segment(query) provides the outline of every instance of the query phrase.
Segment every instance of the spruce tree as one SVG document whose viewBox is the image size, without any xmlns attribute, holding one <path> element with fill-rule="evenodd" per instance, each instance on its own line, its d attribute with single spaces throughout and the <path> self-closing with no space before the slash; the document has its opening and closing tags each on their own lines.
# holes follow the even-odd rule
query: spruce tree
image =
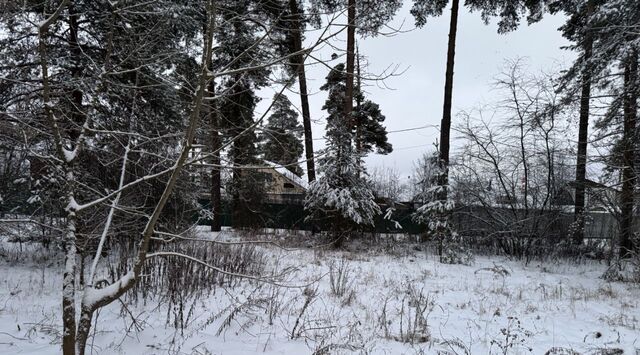
<svg viewBox="0 0 640 355">
<path fill-rule="evenodd" d="M 324 151 L 324 155 L 319 161 L 319 171 L 321 175 L 310 186 L 304 207 L 310 212 L 310 218 L 328 218 L 335 237 L 334 245 L 339 246 L 351 231 L 373 224 L 373 218 L 381 212 L 374 199 L 367 173 L 362 163 L 362 156 L 376 147 L 379 151 L 387 152 L 392 149 L 386 138 L 386 132 L 380 124 L 384 119 L 376 104 L 366 100 L 360 111 L 352 113 L 356 123 L 354 127 L 344 114 L 345 101 L 347 101 L 346 88 L 347 77 L 344 64 L 337 64 L 326 77 L 326 82 L 320 89 L 328 92 L 328 97 L 323 108 L 328 113 L 326 130 L 327 146 Z M 357 130 L 367 134 L 361 134 L 362 150 L 358 150 L 355 143 Z"/>
<path fill-rule="evenodd" d="M 373 225 L 374 217 L 382 212 L 374 199 L 366 171 L 362 166 L 360 156 L 356 153 L 353 144 L 353 132 L 344 129 L 344 119 L 334 119 L 328 121 L 326 130 L 327 144 L 322 156 L 319 160 L 319 176 L 309 187 L 305 202 L 305 208 L 309 213 L 309 219 L 327 221 L 334 236 L 334 245 L 338 248 L 351 232 L 360 228 Z"/>
<path fill-rule="evenodd" d="M 262 151 L 264 155 L 264 159 L 278 164 L 284 166 L 298 176 L 302 176 L 302 170 L 298 163 L 302 155 L 304 148 L 301 141 L 303 131 L 298 119 L 298 115 L 296 111 L 292 109 L 292 105 L 286 95 L 276 95 L 274 98 L 274 104 L 272 108 L 272 112 L 265 127 L 264 140 L 262 147 Z"/>
</svg>

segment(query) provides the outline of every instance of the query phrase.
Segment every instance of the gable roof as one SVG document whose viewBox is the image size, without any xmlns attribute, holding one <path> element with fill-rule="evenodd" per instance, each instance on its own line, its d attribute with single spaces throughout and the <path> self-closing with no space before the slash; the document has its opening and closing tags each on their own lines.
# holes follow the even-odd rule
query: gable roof
<svg viewBox="0 0 640 355">
<path fill-rule="evenodd" d="M 265 160 L 264 162 L 267 167 L 273 168 L 277 172 L 292 182 L 298 185 L 306 190 L 309 186 L 308 182 L 304 179 L 305 175 L 301 177 L 296 175 L 285 167 L 279 164 L 269 161 Z"/>
</svg>

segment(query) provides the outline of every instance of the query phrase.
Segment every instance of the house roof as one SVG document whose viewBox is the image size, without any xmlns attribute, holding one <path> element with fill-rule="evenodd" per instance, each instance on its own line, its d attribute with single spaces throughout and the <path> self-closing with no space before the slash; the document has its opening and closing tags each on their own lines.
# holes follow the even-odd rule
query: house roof
<svg viewBox="0 0 640 355">
<path fill-rule="evenodd" d="M 595 188 L 598 189 L 604 189 L 618 191 L 614 188 L 603 184 L 589 179 L 585 179 L 585 187 L 593 189 Z M 573 188 L 575 188 L 579 185 L 577 180 L 573 180 L 569 182 L 568 181 L 568 185 Z"/>
<path fill-rule="evenodd" d="M 269 161 L 263 161 L 268 167 L 272 168 L 285 177 L 306 190 L 309 184 L 305 178 L 305 173 L 301 177 L 295 174 L 282 165 Z"/>
</svg>

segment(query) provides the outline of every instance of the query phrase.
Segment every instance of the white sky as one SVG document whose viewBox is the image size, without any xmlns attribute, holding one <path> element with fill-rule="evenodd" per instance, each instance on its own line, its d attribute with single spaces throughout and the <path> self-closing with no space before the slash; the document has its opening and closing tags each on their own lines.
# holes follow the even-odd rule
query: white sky
<svg viewBox="0 0 640 355">
<path fill-rule="evenodd" d="M 431 18 L 425 27 L 390 37 L 358 39 L 360 54 L 366 56 L 369 62 L 369 73 L 380 73 L 390 66 L 398 65 L 402 75 L 389 78 L 385 81 L 386 89 L 373 84 L 366 88 L 367 98 L 379 104 L 386 118 L 385 125 L 389 131 L 432 125 L 438 127 L 442 114 L 443 92 L 450 11 L 448 9 L 440 18 Z M 479 15 L 462 9 L 459 18 L 455 62 L 453 103 L 454 125 L 456 112 L 496 99 L 492 94 L 492 79 L 500 72 L 505 60 L 525 57 L 531 71 L 554 71 L 567 66 L 576 56 L 573 52 L 559 48 L 568 43 L 556 29 L 565 22 L 562 16 L 548 16 L 539 23 L 529 26 L 524 22 L 518 30 L 505 35 L 498 35 L 495 21 L 487 26 L 481 20 Z M 427 150 L 433 150 L 433 144 L 439 136 L 437 128 L 422 129 L 388 134 L 395 151 L 385 156 L 372 154 L 366 159 L 369 169 L 379 166 L 396 167 L 404 181 L 411 173 L 414 162 Z M 326 99 L 326 92 L 318 91 L 328 72 L 326 67 L 314 66 L 306 68 L 309 89 L 315 151 L 324 147 L 323 140 L 316 140 L 323 136 L 326 113 L 320 109 Z M 391 26 L 398 27 L 404 22 L 403 30 L 413 30 L 413 19 L 409 12 L 411 1 L 402 8 Z M 325 47 L 318 55 L 324 59 L 329 59 L 334 50 Z M 299 105 L 299 97 L 294 93 L 288 93 L 294 105 Z M 346 31 L 335 45 L 344 48 Z M 273 91 L 260 93 L 264 98 L 272 98 Z"/>
</svg>

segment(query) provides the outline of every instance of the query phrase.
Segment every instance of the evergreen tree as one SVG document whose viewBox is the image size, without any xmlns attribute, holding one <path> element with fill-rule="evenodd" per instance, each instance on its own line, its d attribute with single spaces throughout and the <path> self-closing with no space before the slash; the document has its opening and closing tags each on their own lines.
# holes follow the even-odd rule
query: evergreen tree
<svg viewBox="0 0 640 355">
<path fill-rule="evenodd" d="M 133 179 L 168 167 L 168 158 L 175 154 L 179 140 L 173 133 L 184 125 L 183 119 L 188 97 L 176 89 L 176 83 L 185 89 L 194 81 L 196 62 L 185 47 L 202 28 L 197 22 L 202 20 L 202 6 L 185 1 L 165 1 L 141 5 L 138 12 L 117 3 L 74 0 L 64 7 L 59 20 L 50 28 L 44 42 L 50 75 L 49 81 L 51 108 L 44 107 L 41 95 L 34 95 L 32 82 L 40 80 L 40 65 L 36 35 L 33 28 L 33 17 L 54 11 L 59 1 L 44 6 L 42 2 L 27 1 L 3 14 L 2 26 L 8 29 L 7 36 L 0 37 L 0 75 L 11 79 L 0 104 L 9 112 L 17 112 L 14 129 L 29 138 L 22 147 L 45 158 L 55 153 L 51 135 L 41 134 L 49 129 L 45 112 L 50 111 L 57 119 L 66 148 L 72 150 L 83 129 L 86 143 L 74 166 L 79 185 L 92 187 L 80 190 L 78 198 L 93 198 L 118 186 L 118 174 L 107 173 L 112 169 L 119 169 L 127 141 L 119 132 L 133 132 L 140 135 L 131 141 L 130 160 L 127 167 L 127 179 Z M 50 159 L 31 156 L 34 165 L 41 165 L 41 174 L 33 174 L 26 185 L 31 185 L 33 206 L 43 209 L 64 209 L 62 202 L 57 196 L 64 180 L 62 173 Z M 77 217 L 78 243 L 81 265 L 95 243 L 95 232 L 103 220 L 96 217 L 105 210 L 97 207 Z M 145 196 L 155 196 L 164 185 L 158 178 L 123 193 L 121 203 L 133 203 L 146 214 L 156 202 Z M 188 187 L 190 179 L 181 179 L 177 187 L 185 192 L 172 199 L 172 207 L 179 209 L 195 208 L 195 189 Z M 126 234 L 127 229 L 146 223 L 144 214 L 119 211 L 115 216 L 124 221 L 115 228 L 116 233 Z M 163 136 L 163 144 L 147 145 L 143 143 L 150 134 Z M 16 60 L 24 61 L 24 65 L 14 65 Z M 177 227 L 181 223 L 166 223 Z M 185 23 L 184 18 L 193 19 Z"/>
<path fill-rule="evenodd" d="M 440 184 L 445 173 L 442 162 L 438 162 L 439 156 L 435 154 L 424 161 L 429 165 L 422 168 L 430 174 L 424 177 L 424 180 L 419 182 L 421 186 L 421 196 L 419 196 L 422 204 L 412 216 L 413 221 L 427 227 L 427 235 L 438 243 L 438 253 L 440 258 L 440 262 L 450 264 L 470 264 L 473 260 L 473 256 L 468 249 L 463 247 L 462 242 L 457 233 L 454 229 L 450 217 L 455 206 L 451 198 L 445 202 L 440 201 L 443 187 Z"/>
<path fill-rule="evenodd" d="M 458 15 L 459 11 L 459 0 L 452 0 L 451 14 L 447 52 L 444 94 L 443 115 L 441 120 L 440 131 L 439 161 L 442 165 L 439 183 L 441 187 L 439 190 L 440 196 L 439 200 L 446 201 L 447 199 L 450 135 L 452 108 L 453 78 Z M 417 26 L 421 27 L 425 25 L 426 21 L 429 16 L 441 16 L 448 1 L 415 0 L 411 12 L 415 16 Z"/>
<path fill-rule="evenodd" d="M 402 4 L 400 0 L 385 1 L 361 0 L 312 0 L 312 10 L 318 14 L 323 10 L 336 11 L 347 6 L 347 34 L 346 65 L 332 70 L 327 78 L 327 83 L 321 88 L 329 92 L 329 97 L 323 108 L 329 113 L 326 130 L 327 146 L 319 170 L 324 175 L 314 182 L 310 187 L 306 202 L 306 209 L 316 216 L 322 211 L 333 217 L 333 229 L 339 234 L 335 245 L 340 244 L 348 231 L 355 225 L 372 224 L 374 215 L 380 213 L 379 207 L 375 204 L 361 159 L 362 155 L 361 149 L 371 146 L 354 147 L 355 133 L 358 127 L 353 109 L 356 92 L 354 85 L 355 57 L 355 40 L 356 28 L 362 36 L 376 35 L 379 28 L 386 24 L 395 14 Z M 360 126 L 361 130 L 368 122 L 370 131 L 374 136 L 361 136 L 368 142 L 386 132 L 377 125 L 383 120 L 377 109 L 367 103 L 366 110 L 360 113 Z M 391 146 L 383 147 L 385 140 L 381 139 L 371 144 L 378 144 L 383 152 Z"/>
<path fill-rule="evenodd" d="M 345 79 L 344 100 L 342 100 L 343 107 L 342 111 L 345 126 L 353 130 L 356 126 L 356 121 L 353 110 L 353 104 L 357 93 L 354 84 L 355 61 L 356 57 L 355 48 L 355 40 L 356 29 L 359 34 L 363 36 L 374 36 L 378 34 L 378 30 L 390 21 L 402 5 L 402 0 L 396 0 L 380 1 L 372 0 L 312 0 L 312 7 L 316 12 L 320 9 L 325 9 L 329 11 L 335 11 L 346 5 L 347 9 L 347 29 Z"/>
<path fill-rule="evenodd" d="M 254 92 L 267 85 L 270 68 L 263 67 L 222 78 L 216 92 L 219 98 L 217 105 L 219 127 L 225 140 L 234 139 L 228 151 L 229 162 L 232 166 L 233 177 L 228 188 L 232 198 L 231 204 L 234 225 L 239 227 L 258 222 L 254 215 L 258 212 L 262 196 L 263 178 L 255 169 L 247 169 L 248 166 L 260 164 L 258 148 L 258 138 L 255 127 L 254 111 L 259 99 Z M 257 62 L 264 62 L 274 56 L 274 47 L 270 41 L 259 41 L 263 30 L 261 22 L 267 23 L 274 20 L 271 12 L 272 8 L 262 1 L 246 0 L 230 0 L 224 2 L 219 11 L 221 18 L 220 24 L 217 28 L 216 39 L 219 44 L 219 50 L 213 64 L 214 68 L 224 68 L 228 70 L 246 68 Z M 215 169 L 212 173 L 219 174 Z M 216 191 L 212 191 L 212 196 Z"/>
<path fill-rule="evenodd" d="M 305 202 L 305 208 L 309 213 L 309 219 L 326 219 L 330 226 L 335 238 L 334 245 L 340 246 L 349 233 L 362 226 L 373 225 L 374 217 L 382 212 L 374 200 L 367 174 L 362 165 L 360 159 L 353 146 L 353 133 L 344 129 L 344 119 L 334 119 L 327 122 L 327 146 L 324 151 L 324 155 L 319 159 L 319 176 L 309 187 Z"/>
<path fill-rule="evenodd" d="M 438 176 L 437 200 L 423 206 L 426 210 L 437 210 L 437 226 L 449 225 L 449 218 L 446 214 L 452 212 L 448 191 L 449 185 L 450 135 L 452 116 L 452 110 L 456 40 L 458 28 L 458 19 L 460 8 L 460 0 L 451 0 L 451 12 L 447 52 L 443 107 L 443 111 L 440 128 L 439 153 L 438 161 L 441 166 Z M 500 16 L 498 32 L 503 33 L 513 30 L 518 26 L 521 15 L 528 10 L 530 11 L 529 22 L 540 19 L 542 9 L 541 4 L 535 1 L 519 0 L 496 1 L 490 0 L 468 0 L 463 3 L 472 10 L 480 11 L 483 18 L 487 23 L 492 16 Z M 417 26 L 421 27 L 425 25 L 429 17 L 442 15 L 445 7 L 449 4 L 448 0 L 433 1 L 429 0 L 414 0 L 411 12 L 414 17 Z M 445 243 L 452 242 L 455 237 L 455 232 L 448 237 L 443 234 L 449 233 L 450 227 L 445 228 L 437 228 Z M 442 247 L 440 253 L 442 259 Z M 447 241 L 450 237 L 452 241 Z"/>
<path fill-rule="evenodd" d="M 321 175 L 310 186 L 306 198 L 305 209 L 310 212 L 310 218 L 328 218 L 336 238 L 334 244 L 338 247 L 351 231 L 365 225 L 372 225 L 374 217 L 380 213 L 380 208 L 375 202 L 368 176 L 362 164 L 362 153 L 357 150 L 354 144 L 356 129 L 345 129 L 353 126 L 349 124 L 343 110 L 346 99 L 346 75 L 344 71 L 344 64 L 338 64 L 326 77 L 327 82 L 320 88 L 328 92 L 328 97 L 323 107 L 328 113 L 326 130 L 327 146 L 324 151 L 324 155 L 319 161 L 319 171 Z M 366 140 L 370 147 L 376 144 L 376 139 Z M 385 138 L 377 140 L 386 142 L 386 131 L 383 130 Z M 365 122 L 364 116 L 371 111 L 363 111 L 362 115 Z M 371 132 L 372 138 L 375 132 Z"/>
<path fill-rule="evenodd" d="M 592 89 L 592 76 L 597 75 L 596 71 L 600 65 L 593 65 L 592 54 L 594 41 L 598 40 L 593 26 L 594 22 L 593 16 L 595 8 L 602 1 L 590 0 L 588 1 L 575 1 L 551 2 L 550 9 L 551 13 L 563 12 L 567 17 L 567 23 L 560 28 L 563 36 L 573 42 L 570 48 L 578 52 L 579 56 L 572 67 L 562 77 L 560 90 L 565 93 L 567 102 L 579 101 L 579 126 L 577 147 L 575 180 L 576 184 L 574 204 L 574 221 L 572 225 L 572 238 L 575 244 L 581 244 L 584 237 L 585 215 L 585 202 L 587 155 L 591 93 Z"/>
<path fill-rule="evenodd" d="M 382 113 L 378 104 L 365 99 L 361 91 L 357 90 L 355 96 L 355 101 L 358 103 L 354 109 L 355 138 L 356 150 L 360 154 L 365 155 L 375 150 L 377 154 L 381 154 L 385 155 L 391 153 L 393 149 L 392 145 L 388 141 L 386 128 L 382 124 L 386 118 Z"/>
<path fill-rule="evenodd" d="M 458 17 L 460 9 L 460 0 L 451 0 L 451 13 L 447 51 L 443 111 L 440 128 L 440 143 L 439 150 L 440 154 L 439 161 L 443 164 L 440 185 L 442 186 L 441 193 L 441 200 L 447 200 L 448 178 L 448 169 L 450 154 L 450 136 L 452 112 L 453 79 L 454 71 L 456 40 L 458 25 Z M 542 14 L 542 3 L 538 1 L 516 0 L 499 1 L 489 0 L 468 0 L 463 3 L 472 10 L 480 11 L 482 17 L 487 23 L 492 16 L 500 16 L 498 32 L 503 33 L 513 30 L 518 26 L 522 14 L 529 11 L 529 22 L 538 21 Z M 449 4 L 449 0 L 414 0 L 411 12 L 418 27 L 423 27 L 429 17 L 442 15 L 445 7 Z"/>
<path fill-rule="evenodd" d="M 354 92 L 354 100 L 357 104 L 352 113 L 353 121 L 351 133 L 353 137 L 358 154 L 365 155 L 375 150 L 378 154 L 388 154 L 393 150 L 392 146 L 388 141 L 386 129 L 382 124 L 386 118 L 381 112 L 378 104 L 366 99 L 363 92 L 360 89 L 360 85 L 356 85 Z M 345 65 L 341 63 L 335 66 L 328 75 L 325 83 L 320 89 L 328 92 L 328 97 L 323 107 L 328 113 L 327 122 L 331 121 L 340 120 L 343 115 L 343 110 L 346 94 L 346 86 L 347 76 L 345 70 Z M 343 131 L 346 126 L 340 127 Z M 327 130 L 333 129 L 328 126 Z"/>
<path fill-rule="evenodd" d="M 638 54 L 640 50 L 640 2 L 636 0 L 611 0 L 597 6 L 594 11 L 591 28 L 597 29 L 594 36 L 597 40 L 593 42 L 591 69 L 600 74 L 593 82 L 608 89 L 612 98 L 608 113 L 596 122 L 600 137 L 614 137 L 610 142 L 613 146 L 606 160 L 609 171 L 618 171 L 620 175 L 619 182 L 621 186 L 620 207 L 620 235 L 618 245 L 620 257 L 629 257 L 638 247 L 634 226 L 635 191 L 638 189 L 637 168 L 639 153 L 637 116 L 638 112 L 638 99 L 640 95 L 640 76 L 638 72 Z M 599 65 L 593 70 L 595 62 Z"/>
<path fill-rule="evenodd" d="M 590 101 L 593 90 L 598 90 L 598 97 L 609 97 L 610 105 L 604 116 L 595 121 L 596 141 L 606 141 L 612 148 L 604 159 L 609 178 L 613 172 L 620 172 L 620 178 L 611 179 L 622 187 L 620 206 L 620 230 L 619 247 L 621 256 L 626 256 L 633 248 L 633 219 L 634 193 L 637 183 L 637 171 L 635 167 L 638 154 L 637 137 L 637 110 L 638 88 L 637 61 L 640 15 L 640 3 L 636 0 L 591 0 L 587 1 L 548 1 L 550 12 L 563 12 L 567 18 L 567 23 L 560 28 L 564 37 L 573 42 L 569 48 L 578 52 L 579 56 L 563 76 L 560 88 L 565 94 L 567 103 L 580 101 L 580 116 L 576 173 L 576 187 L 574 237 L 575 242 L 581 242 L 584 228 L 583 214 L 585 209 L 584 202 Z"/>
<path fill-rule="evenodd" d="M 265 127 L 264 142 L 262 148 L 265 160 L 271 161 L 284 166 L 298 176 L 302 176 L 302 170 L 298 163 L 302 155 L 304 149 L 301 141 L 302 133 L 302 128 L 298 120 L 298 113 L 292 109 L 290 100 L 284 95 L 276 95 L 274 98 L 274 104 L 272 108 L 272 112 Z"/>
<path fill-rule="evenodd" d="M 304 147 L 308 181 L 311 182 L 316 178 L 315 169 L 315 164 L 311 118 L 306 75 L 305 60 L 305 55 L 301 52 L 303 48 L 304 33 L 307 25 L 311 22 L 309 17 L 305 15 L 305 11 L 302 0 L 272 0 L 281 2 L 278 6 L 273 6 L 280 9 L 278 14 L 280 20 L 280 24 L 277 28 L 281 38 L 277 44 L 277 52 L 283 57 L 290 57 L 290 59 L 286 64 L 284 70 L 292 84 L 297 78 L 299 86 L 299 93 L 304 131 Z M 314 23 L 315 27 L 319 27 L 319 23 Z"/>
</svg>

